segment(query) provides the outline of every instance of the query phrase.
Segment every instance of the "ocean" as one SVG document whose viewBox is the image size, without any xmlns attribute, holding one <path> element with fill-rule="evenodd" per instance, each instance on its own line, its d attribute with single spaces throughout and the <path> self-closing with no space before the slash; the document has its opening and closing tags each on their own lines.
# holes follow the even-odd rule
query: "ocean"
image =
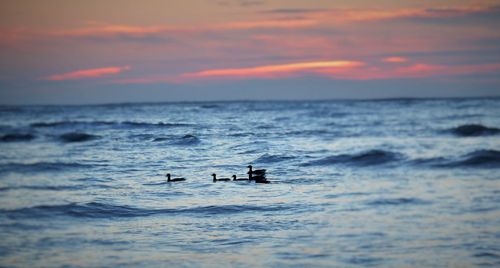
<svg viewBox="0 0 500 268">
<path fill-rule="evenodd" d="M 263 101 L 88 105 L 84 106 L 0 106 L 0 266 L 5 267 L 397 267 L 500 267 L 500 99 L 394 99 L 365 101 Z M 256 169 L 267 169 L 268 185 L 245 181 L 213 182 L 211 174 L 216 173 L 218 177 L 246 177 L 249 163 Z M 166 182 L 165 173 L 186 178 L 184 182 Z"/>
</svg>

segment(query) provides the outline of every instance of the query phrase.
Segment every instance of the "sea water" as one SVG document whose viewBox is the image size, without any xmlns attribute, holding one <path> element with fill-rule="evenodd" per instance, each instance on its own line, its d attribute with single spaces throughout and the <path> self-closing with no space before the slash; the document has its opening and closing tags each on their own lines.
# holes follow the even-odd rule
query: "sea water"
<svg viewBox="0 0 500 268">
<path fill-rule="evenodd" d="M 0 106 L 0 266 L 11 267 L 256 267 L 366 267 L 443 267 L 500 266 L 500 99 L 447 99 L 425 100 L 400 99 L 371 101 L 297 101 L 124 104 L 78 106 Z M 270 185 L 251 182 L 212 182 L 212 172 L 219 177 L 246 177 L 249 163 L 257 169 L 266 168 Z M 167 183 L 165 175 L 168 171 L 174 177 L 186 177 L 186 182 Z"/>
</svg>

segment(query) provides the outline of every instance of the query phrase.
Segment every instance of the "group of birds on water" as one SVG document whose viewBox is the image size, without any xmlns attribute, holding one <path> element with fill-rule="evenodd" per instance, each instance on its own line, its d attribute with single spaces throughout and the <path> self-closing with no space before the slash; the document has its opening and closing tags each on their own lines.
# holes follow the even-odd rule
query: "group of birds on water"
<svg viewBox="0 0 500 268">
<path fill-rule="evenodd" d="M 236 175 L 232 175 L 232 179 L 230 178 L 217 178 L 217 175 L 214 173 L 212 174 L 213 182 L 221 181 L 255 181 L 255 183 L 264 183 L 266 184 L 271 182 L 266 178 L 266 169 L 260 169 L 254 170 L 252 165 L 248 166 L 249 171 L 247 172 L 248 176 L 248 178 L 237 178 L 237 176 Z M 170 173 L 165 174 L 167 178 L 167 182 L 175 182 L 186 181 L 186 179 L 184 178 L 172 178 Z"/>
</svg>

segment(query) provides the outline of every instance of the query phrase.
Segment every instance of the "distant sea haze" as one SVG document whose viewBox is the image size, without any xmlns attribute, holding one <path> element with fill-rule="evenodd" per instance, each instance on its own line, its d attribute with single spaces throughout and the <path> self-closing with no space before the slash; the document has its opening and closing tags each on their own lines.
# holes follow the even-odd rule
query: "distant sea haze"
<svg viewBox="0 0 500 268">
<path fill-rule="evenodd" d="M 0 106 L 0 266 L 13 267 L 109 266 L 264 267 L 367 267 L 500 266 L 500 239 L 498 235 L 500 223 L 500 99 L 402 99 L 369 101 L 292 101 L 129 104 L 80 106 Z M 247 177 L 249 163 L 256 169 L 265 169 L 270 185 L 245 181 L 211 181 L 213 172 L 218 178 Z M 175 177 L 184 177 L 187 181 L 167 182 L 166 172 Z"/>
</svg>

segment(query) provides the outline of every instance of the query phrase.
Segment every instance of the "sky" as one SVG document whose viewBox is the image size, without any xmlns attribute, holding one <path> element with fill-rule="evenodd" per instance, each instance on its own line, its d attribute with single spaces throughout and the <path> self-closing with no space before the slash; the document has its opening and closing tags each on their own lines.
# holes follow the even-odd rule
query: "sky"
<svg viewBox="0 0 500 268">
<path fill-rule="evenodd" d="M 0 0 L 0 104 L 79 104 L 145 102 L 235 100 L 356 99 L 388 98 L 471 97 L 500 96 L 500 0 L 423 0 L 417 1 L 395 0 L 358 0 L 344 1 L 322 0 L 176 0 L 161 1 L 99 0 L 76 1 L 54 0 L 10 1 Z"/>
</svg>

